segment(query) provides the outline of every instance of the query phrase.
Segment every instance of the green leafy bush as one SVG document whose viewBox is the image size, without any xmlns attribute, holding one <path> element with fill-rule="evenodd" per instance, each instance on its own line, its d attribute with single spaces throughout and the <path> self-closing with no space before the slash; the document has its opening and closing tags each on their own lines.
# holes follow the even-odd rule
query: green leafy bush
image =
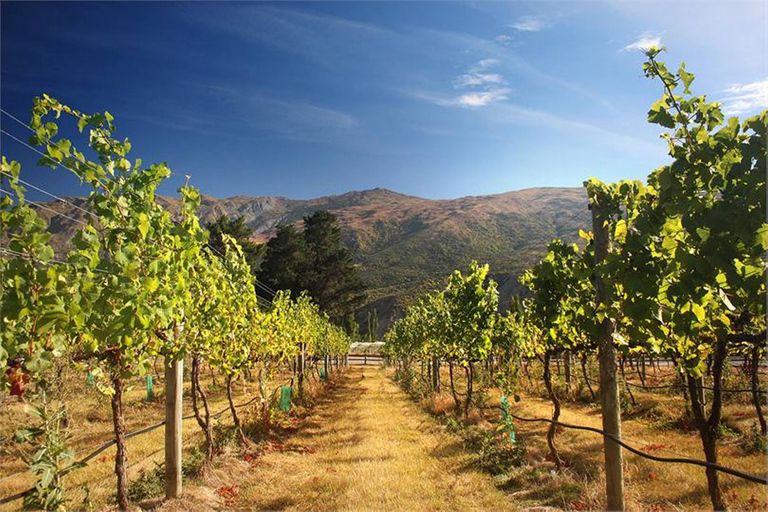
<svg viewBox="0 0 768 512">
<path fill-rule="evenodd" d="M 143 471 L 138 478 L 131 481 L 128 488 L 128 497 L 133 503 L 162 495 L 164 491 L 164 464 L 156 463 L 155 468 Z"/>
<path fill-rule="evenodd" d="M 740 445 L 746 454 L 760 454 L 758 453 L 766 454 L 768 451 L 768 439 L 761 433 L 757 423 L 753 423 L 749 432 L 742 437 L 741 440 Z"/>
</svg>

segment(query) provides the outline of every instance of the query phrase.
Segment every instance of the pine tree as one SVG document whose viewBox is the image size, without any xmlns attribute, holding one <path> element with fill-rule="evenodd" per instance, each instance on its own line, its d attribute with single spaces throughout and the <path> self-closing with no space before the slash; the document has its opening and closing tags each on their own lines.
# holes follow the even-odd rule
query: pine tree
<svg viewBox="0 0 768 512">
<path fill-rule="evenodd" d="M 344 246 L 341 239 L 341 231 L 337 224 L 337 216 L 325 211 L 317 211 L 313 215 L 304 217 L 304 229 L 301 233 L 292 226 L 280 226 L 275 237 L 267 243 L 266 253 L 258 275 L 259 279 L 276 289 L 287 289 L 296 294 L 306 290 L 320 308 L 331 317 L 340 320 L 347 312 L 352 311 L 365 300 L 365 287 L 354 262 L 352 251 Z"/>
<path fill-rule="evenodd" d="M 340 317 L 346 312 L 359 305 L 365 298 L 365 287 L 354 263 L 352 251 L 344 246 L 341 239 L 341 232 L 335 215 L 326 211 L 317 211 L 312 216 L 304 217 L 304 239 L 306 257 L 304 271 L 301 277 L 305 288 L 323 310 L 333 317 Z"/>
<path fill-rule="evenodd" d="M 292 225 L 285 224 L 278 226 L 275 236 L 267 242 L 265 256 L 257 275 L 257 279 L 276 290 L 289 290 L 296 296 L 304 290 L 304 284 L 301 276 L 305 266 L 305 251 L 304 240 L 300 232 Z"/>
</svg>

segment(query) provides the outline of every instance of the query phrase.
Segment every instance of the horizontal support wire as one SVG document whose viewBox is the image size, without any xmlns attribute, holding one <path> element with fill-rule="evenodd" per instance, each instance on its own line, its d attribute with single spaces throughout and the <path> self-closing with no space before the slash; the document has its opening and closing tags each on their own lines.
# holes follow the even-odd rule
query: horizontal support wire
<svg viewBox="0 0 768 512">
<path fill-rule="evenodd" d="M 63 469 L 59 472 L 62 476 L 80 468 L 116 443 L 116 440 L 111 440 L 99 446 L 89 454 L 78 461 Z M 125 439 L 127 439 L 147 433 L 165 425 L 165 419 L 163 421 L 147 426 L 125 435 Z M 23 498 L 25 495 L 34 490 L 34 486 L 11 496 L 0 499 L 0 505 L 8 503 Z M 235 405 L 235 408 L 242 408 L 251 404 L 261 397 L 257 396 L 243 404 Z M 211 415 L 212 418 L 218 418 L 231 408 L 227 407 Z M 182 420 L 186 420 L 195 418 L 194 414 L 182 416 Z M 23 473 L 17 473 L 6 478 L 23 474 Z"/>
</svg>

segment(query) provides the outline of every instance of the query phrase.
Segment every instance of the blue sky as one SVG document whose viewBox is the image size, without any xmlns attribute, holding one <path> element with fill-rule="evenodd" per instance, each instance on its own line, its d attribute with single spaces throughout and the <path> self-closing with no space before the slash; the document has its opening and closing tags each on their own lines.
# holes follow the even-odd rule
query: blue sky
<svg viewBox="0 0 768 512">
<path fill-rule="evenodd" d="M 768 2 L 644 2 L 604 3 L 554 2 L 470 3 L 344 2 L 320 3 L 2 3 L 0 99 L 3 109 L 26 121 L 33 96 L 45 92 L 82 111 L 111 111 L 121 134 L 133 140 L 133 155 L 147 162 L 166 161 L 176 173 L 162 192 L 172 193 L 188 173 L 203 192 L 218 198 L 239 195 L 303 198 L 380 187 L 431 199 L 495 193 L 537 186 L 578 186 L 591 175 L 606 180 L 641 178 L 668 159 L 658 128 L 645 123 L 647 109 L 660 95 L 659 85 L 642 77 L 640 46 L 660 42 L 671 50 L 663 58 L 675 66 L 682 60 L 697 76 L 692 89 L 724 102 L 729 112 L 744 116 L 768 107 Z M 2 155 L 22 161 L 27 180 L 60 194 L 83 195 L 78 183 L 64 172 L 35 167 L 31 152 L 3 135 Z M 24 129 L 2 115 L 2 129 L 26 139 Z"/>
</svg>

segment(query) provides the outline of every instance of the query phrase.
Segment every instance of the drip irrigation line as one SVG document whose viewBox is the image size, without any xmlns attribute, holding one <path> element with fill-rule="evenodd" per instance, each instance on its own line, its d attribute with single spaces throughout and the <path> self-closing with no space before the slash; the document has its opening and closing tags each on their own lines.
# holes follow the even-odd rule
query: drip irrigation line
<svg viewBox="0 0 768 512">
<path fill-rule="evenodd" d="M 699 460 L 682 457 L 672 458 L 656 456 L 644 452 L 625 443 L 614 435 L 599 429 L 587 426 L 575 425 L 570 424 L 545 418 L 527 418 L 508 412 L 510 416 L 520 421 L 527 422 L 544 422 L 571 429 L 587 431 L 599 434 L 612 440 L 629 451 L 641 457 L 660 462 L 690 464 L 712 469 L 740 478 L 763 485 L 768 485 L 768 478 L 746 473 L 713 463 Z M 502 408 L 499 406 L 494 406 L 494 408 Z"/>
<path fill-rule="evenodd" d="M 685 387 L 687 389 L 686 385 L 682 383 L 660 386 L 644 386 L 627 381 L 625 381 L 626 385 L 644 390 L 664 389 L 675 388 L 681 388 Z M 721 392 L 726 393 L 752 393 L 753 389 L 721 389 Z M 710 386 L 697 386 L 697 389 L 702 390 L 700 389 L 714 391 L 714 388 Z M 766 389 L 761 388 L 756 391 L 759 393 L 767 393 Z M 599 382 L 592 379 L 588 380 L 593 384 L 599 384 Z"/>
</svg>

